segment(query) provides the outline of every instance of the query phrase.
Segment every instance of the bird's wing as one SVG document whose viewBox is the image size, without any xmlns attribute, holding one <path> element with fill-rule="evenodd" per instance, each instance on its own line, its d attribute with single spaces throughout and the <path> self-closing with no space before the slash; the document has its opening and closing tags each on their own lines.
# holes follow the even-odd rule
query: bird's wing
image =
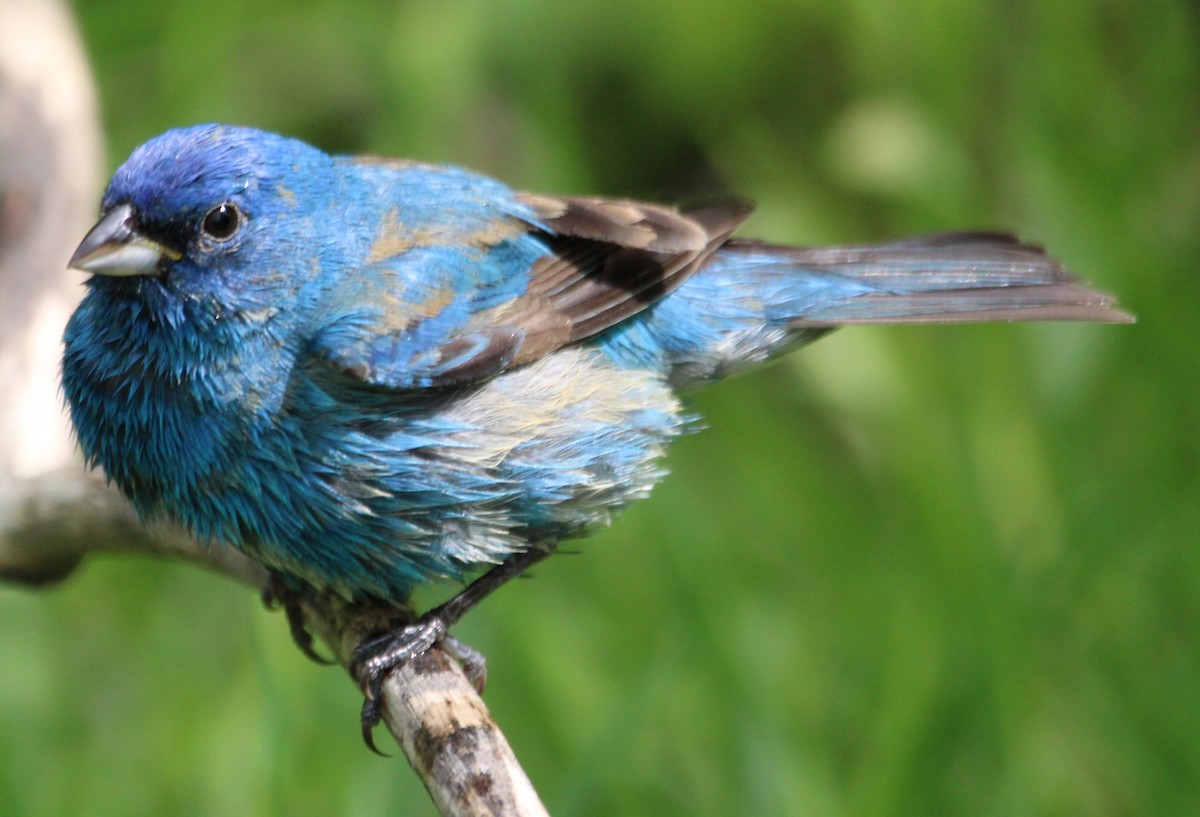
<svg viewBox="0 0 1200 817">
<path fill-rule="evenodd" d="M 384 257 L 356 271 L 331 294 L 323 313 L 332 316 L 314 336 L 313 350 L 329 364 L 371 385 L 397 389 L 455 386 L 481 380 L 535 360 L 563 346 L 587 339 L 651 306 L 692 274 L 749 214 L 752 208 L 744 202 L 731 202 L 682 212 L 662 206 L 621 200 L 514 194 L 507 214 L 469 225 L 458 218 L 455 231 L 431 230 L 434 236 L 394 238 Z"/>
</svg>

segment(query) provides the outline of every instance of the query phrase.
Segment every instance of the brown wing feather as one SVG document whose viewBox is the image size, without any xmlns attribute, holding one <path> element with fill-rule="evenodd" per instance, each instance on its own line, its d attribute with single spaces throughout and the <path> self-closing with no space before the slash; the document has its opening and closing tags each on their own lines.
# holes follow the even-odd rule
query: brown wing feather
<svg viewBox="0 0 1200 817">
<path fill-rule="evenodd" d="M 659 205 L 607 199 L 561 197 L 522 194 L 519 198 L 536 212 L 553 253 L 533 266 L 528 293 L 502 308 L 503 314 L 483 317 L 523 328 L 525 337 L 510 366 L 533 360 L 562 345 L 588 338 L 643 310 L 677 287 L 720 245 L 753 210 L 749 204 L 738 201 L 682 212 Z"/>
<path fill-rule="evenodd" d="M 642 311 L 676 288 L 712 254 L 753 210 L 745 201 L 734 201 L 683 212 L 659 205 L 622 200 L 521 194 L 517 197 L 534 211 L 538 220 L 528 226 L 542 235 L 552 251 L 530 270 L 531 281 L 524 296 L 479 314 L 456 340 L 446 345 L 443 356 L 451 360 L 465 350 L 480 350 L 432 379 L 433 385 L 453 385 L 478 380 L 539 358 L 564 345 L 586 339 Z"/>
</svg>

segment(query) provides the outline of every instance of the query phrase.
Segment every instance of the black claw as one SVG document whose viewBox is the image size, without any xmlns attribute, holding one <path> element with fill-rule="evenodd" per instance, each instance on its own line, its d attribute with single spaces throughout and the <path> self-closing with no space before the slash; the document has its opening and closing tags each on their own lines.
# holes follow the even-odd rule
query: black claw
<svg viewBox="0 0 1200 817">
<path fill-rule="evenodd" d="M 301 602 L 301 594 L 292 588 L 276 573 L 271 573 L 262 590 L 263 603 L 269 610 L 280 609 L 284 611 L 291 636 L 295 644 L 306 657 L 320 665 L 330 665 L 335 662 L 325 658 L 315 651 L 313 637 L 306 627 Z"/>
<path fill-rule="evenodd" d="M 369 698 L 364 698 L 360 716 L 363 741 L 372 752 L 382 757 L 391 757 L 378 749 L 373 738 L 373 729 L 381 722 L 381 712 L 377 703 Z"/>
<path fill-rule="evenodd" d="M 284 609 L 293 641 L 303 654 L 316 663 L 323 665 L 331 665 L 335 662 L 317 653 L 314 647 L 314 641 L 311 634 L 307 629 L 304 622 L 303 613 L 298 604 L 285 604 Z"/>
</svg>

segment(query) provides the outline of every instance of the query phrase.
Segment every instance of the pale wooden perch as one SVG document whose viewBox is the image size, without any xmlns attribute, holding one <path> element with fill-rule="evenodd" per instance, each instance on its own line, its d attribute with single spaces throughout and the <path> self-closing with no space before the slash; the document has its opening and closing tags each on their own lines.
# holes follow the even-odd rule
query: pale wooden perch
<svg viewBox="0 0 1200 817">
<path fill-rule="evenodd" d="M 191 560 L 258 590 L 267 578 L 262 567 L 230 548 L 203 545 L 172 525 L 141 525 L 125 502 L 96 475 L 87 475 L 76 455 L 58 397 L 57 376 L 62 328 L 81 292 L 79 277 L 65 270 L 65 260 L 94 217 L 101 163 L 98 119 L 88 70 L 66 7 L 50 0 L 0 0 L 0 383 L 5 384 L 0 396 L 0 579 L 34 586 L 62 581 L 94 552 L 139 553 Z M 499 728 L 457 663 L 438 648 L 394 672 L 384 683 L 380 702 L 386 724 L 443 815 L 546 815 L 546 811 Z M 315 598 L 304 603 L 305 622 L 348 669 L 354 647 L 379 624 L 377 611 L 354 609 L 335 599 Z"/>
<path fill-rule="evenodd" d="M 498 726 L 458 663 L 437 648 L 393 672 L 383 684 L 381 699 L 384 721 L 443 815 L 462 817 L 546 815 L 545 809 Z M 122 499 L 95 478 L 87 477 L 78 466 L 38 478 L 4 480 L 0 516 L 0 578 L 31 584 L 53 583 L 64 578 L 89 555 L 101 552 L 131 552 L 184 558 L 204 565 L 257 589 L 265 582 L 266 572 L 257 564 L 229 548 L 203 546 L 175 527 L 140 525 Z M 331 598 L 313 598 L 304 605 L 308 628 L 330 646 L 343 666 L 349 668 L 353 650 L 365 636 L 380 629 L 379 611 L 352 608 Z"/>
</svg>

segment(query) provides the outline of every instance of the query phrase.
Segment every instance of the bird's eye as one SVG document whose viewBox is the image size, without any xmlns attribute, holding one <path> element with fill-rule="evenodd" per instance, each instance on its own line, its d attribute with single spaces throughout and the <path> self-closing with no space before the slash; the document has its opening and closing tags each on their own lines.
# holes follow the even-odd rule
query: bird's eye
<svg viewBox="0 0 1200 817">
<path fill-rule="evenodd" d="M 201 222 L 200 229 L 206 236 L 219 241 L 227 240 L 234 236 L 240 228 L 243 216 L 234 204 L 226 202 L 212 208 L 206 213 Z"/>
</svg>

